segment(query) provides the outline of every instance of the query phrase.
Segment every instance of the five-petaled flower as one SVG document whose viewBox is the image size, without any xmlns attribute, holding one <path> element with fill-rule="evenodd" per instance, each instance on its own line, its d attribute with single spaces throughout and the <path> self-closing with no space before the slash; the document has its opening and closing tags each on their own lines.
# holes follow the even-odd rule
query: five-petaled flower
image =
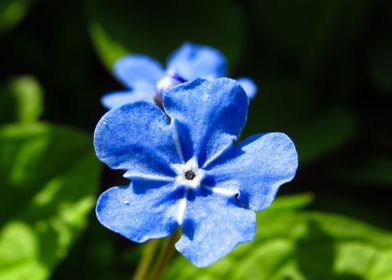
<svg viewBox="0 0 392 280">
<path fill-rule="evenodd" d="M 168 89 L 181 83 L 199 78 L 213 79 L 227 75 L 227 63 L 223 54 L 214 48 L 190 43 L 184 43 L 181 47 L 170 56 L 168 62 L 166 72 L 158 62 L 145 55 L 129 55 L 122 58 L 117 61 L 114 67 L 115 76 L 129 89 L 108 93 L 102 97 L 101 102 L 108 110 L 129 103 L 139 101 L 146 101 L 154 104 L 154 95 L 157 94 L 158 100 L 162 100 L 162 94 Z M 241 77 L 238 81 L 251 99 L 255 96 L 257 88 L 254 82 L 250 78 Z"/>
<path fill-rule="evenodd" d="M 182 226 L 182 236 L 176 244 L 177 250 L 191 261 L 194 265 L 202 267 L 210 265 L 227 254 L 240 243 L 251 241 L 254 237 L 256 216 L 254 211 L 263 210 L 271 204 L 280 185 L 291 180 L 294 176 L 297 168 L 297 153 L 293 142 L 284 133 L 268 133 L 251 136 L 239 144 L 234 144 L 246 121 L 248 106 L 248 98 L 242 87 L 236 81 L 226 78 L 220 78 L 213 81 L 198 79 L 174 87 L 166 92 L 163 101 L 164 111 L 147 102 L 135 102 L 111 110 L 104 115 L 97 125 L 94 141 L 97 157 L 111 168 L 125 170 L 124 176 L 132 181 L 128 186 L 113 187 L 104 192 L 97 202 L 96 213 L 99 220 L 104 226 L 135 242 L 143 242 L 149 239 L 166 237 L 174 233 L 178 227 Z"/>
</svg>

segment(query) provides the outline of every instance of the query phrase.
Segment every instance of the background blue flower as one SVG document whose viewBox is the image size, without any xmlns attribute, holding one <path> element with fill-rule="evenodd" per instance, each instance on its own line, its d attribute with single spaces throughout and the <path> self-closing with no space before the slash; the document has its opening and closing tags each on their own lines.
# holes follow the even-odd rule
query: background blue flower
<svg viewBox="0 0 392 280">
<path fill-rule="evenodd" d="M 220 78 L 213 81 L 199 79 L 179 85 L 169 90 L 164 97 L 163 104 L 166 114 L 156 106 L 145 102 L 131 103 L 112 110 L 105 114 L 96 127 L 94 143 L 98 158 L 112 168 L 126 170 L 124 176 L 132 181 L 128 186 L 110 188 L 100 196 L 96 209 L 97 217 L 103 225 L 135 242 L 143 242 L 152 238 L 166 237 L 174 232 L 178 226 L 182 225 L 182 235 L 175 247 L 194 264 L 203 267 L 211 264 L 226 255 L 239 244 L 253 239 L 255 231 L 255 211 L 263 210 L 271 204 L 280 185 L 291 180 L 295 174 L 298 162 L 296 150 L 291 140 L 283 133 L 258 134 L 248 138 L 238 145 L 233 145 L 246 122 L 248 106 L 248 98 L 240 84 L 228 78 Z"/>
<path fill-rule="evenodd" d="M 189 80 L 200 78 L 213 79 L 227 75 L 227 64 L 226 59 L 222 53 L 215 49 L 210 47 L 189 43 L 185 43 L 169 57 L 166 70 L 156 61 L 147 56 L 141 55 L 129 55 L 122 58 L 117 61 L 114 67 L 115 76 L 129 89 L 109 93 L 102 97 L 101 101 L 104 106 L 109 109 L 123 105 L 132 102 L 141 101 L 154 102 L 154 94 L 157 93 L 161 99 L 162 93 L 166 90 L 171 87 Z M 254 82 L 248 78 L 239 78 L 238 81 L 244 88 L 250 99 L 256 95 L 257 88 Z"/>
</svg>

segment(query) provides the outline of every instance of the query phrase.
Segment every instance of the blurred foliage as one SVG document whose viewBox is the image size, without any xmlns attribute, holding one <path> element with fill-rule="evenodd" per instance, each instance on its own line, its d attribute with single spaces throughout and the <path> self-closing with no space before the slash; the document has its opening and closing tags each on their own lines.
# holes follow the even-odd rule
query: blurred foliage
<svg viewBox="0 0 392 280">
<path fill-rule="evenodd" d="M 338 52 L 344 51 L 357 41 L 358 37 L 363 26 L 368 12 L 368 0 L 320 0 L 316 1 L 308 0 L 299 0 L 295 1 L 287 0 L 276 0 L 274 1 L 254 1 L 254 7 L 253 11 L 258 22 L 257 26 L 260 30 L 272 43 L 286 52 L 296 57 L 301 61 L 304 72 L 309 75 L 314 75 L 327 59 L 331 58 Z"/>
<path fill-rule="evenodd" d="M 260 92 L 251 103 L 247 125 L 241 137 L 265 131 L 283 131 L 293 138 L 298 149 L 300 162 L 297 178 L 280 191 L 288 196 L 280 196 L 269 209 L 258 214 L 256 241 L 241 245 L 225 258 L 207 269 L 194 268 L 182 256 L 177 256 L 166 272 L 166 279 L 392 279 L 392 232 L 390 195 L 392 190 L 392 126 L 390 109 L 392 100 L 392 2 L 385 0 L 322 0 L 174 1 L 156 2 L 130 1 L 58 1 L 0 0 L 0 280 L 39 279 L 130 279 L 144 247 L 135 245 L 100 226 L 92 210 L 97 194 L 110 186 L 124 184 L 117 172 L 104 173 L 100 184 L 100 169 L 92 148 L 92 132 L 97 121 L 104 112 L 98 98 L 106 92 L 120 88 L 111 72 L 114 61 L 127 53 L 144 53 L 164 63 L 168 55 L 185 41 L 210 45 L 223 51 L 230 63 L 231 76 L 249 76 L 257 82 Z M 304 195 L 292 195 L 300 192 L 313 193 Z M 78 130 L 89 130 L 89 136 Z"/>
<path fill-rule="evenodd" d="M 231 63 L 235 64 L 238 60 L 242 45 L 243 23 L 240 7 L 232 1 L 220 0 L 215 1 L 195 0 L 185 2 L 170 0 L 162 2 L 156 2 L 153 9 L 144 2 L 132 1 L 122 1 L 118 0 L 110 1 L 98 0 L 100 1 L 89 1 L 90 31 L 95 46 L 100 56 L 110 71 L 116 59 L 128 53 L 141 53 L 149 55 L 164 63 L 168 55 L 185 41 L 192 41 L 213 46 L 223 51 Z"/>
<path fill-rule="evenodd" d="M 389 157 L 381 155 L 375 155 L 362 161 L 358 163 L 353 167 L 344 169 L 340 171 L 341 176 L 353 185 L 363 184 L 368 186 L 373 185 L 384 187 L 390 187 L 392 184 L 392 159 Z"/>
<path fill-rule="evenodd" d="M 16 122 L 25 123 L 25 124 L 34 122 L 39 118 L 43 110 L 42 106 L 43 100 L 43 90 L 38 82 L 33 77 L 25 76 L 10 80 L 7 85 L 0 89 L 0 123 Z"/>
<path fill-rule="evenodd" d="M 0 279 L 8 280 L 23 279 L 48 279 L 52 271 L 59 261 L 65 257 L 71 245 L 85 227 L 87 215 L 94 205 L 99 173 L 99 165 L 91 145 L 91 138 L 79 132 L 65 127 L 35 122 L 42 111 L 42 89 L 35 79 L 30 77 L 21 77 L 13 80 L 0 92 L 0 97 L 2 109 L 1 122 L 15 122 L 0 127 L 0 185 L 2 192 L 0 199 Z"/>
<path fill-rule="evenodd" d="M 379 280 L 392 278 L 392 270 L 390 266 L 392 259 L 392 235 L 358 221 L 341 216 L 312 212 L 295 211 L 290 213 L 270 209 L 258 214 L 256 238 L 253 242 L 241 245 L 226 257 L 210 267 L 201 269 L 190 264 L 186 259 L 179 257 L 167 273 L 165 279 L 256 279 L 318 279 L 322 280 L 337 279 L 370 279 Z"/>
<path fill-rule="evenodd" d="M 0 0 L 0 34 L 6 31 L 19 22 L 23 17 L 26 13 L 32 1 L 30 0 Z"/>
<path fill-rule="evenodd" d="M 124 280 L 132 278 L 132 274 L 141 255 L 140 252 L 145 247 L 141 246 L 137 247 L 126 239 L 121 238 L 114 233 L 109 231 L 100 224 L 97 220 L 94 213 L 90 214 L 89 226 L 69 254 L 69 257 L 63 261 L 60 267 L 53 273 L 52 278 L 58 280 L 67 280 L 73 277 L 77 279 L 84 279 L 105 280 L 109 279 Z M 81 263 L 84 266 L 81 268 Z"/>
<path fill-rule="evenodd" d="M 347 142 L 353 137 L 356 130 L 356 120 L 352 113 L 339 106 L 334 106 L 322 111 L 317 108 L 316 96 L 311 90 L 309 86 L 299 80 L 279 78 L 281 79 L 265 79 L 261 87 L 261 96 L 253 102 L 250 107 L 250 119 L 257 113 L 261 120 L 260 122 L 250 122 L 247 133 L 252 134 L 261 131 L 284 131 L 293 138 L 299 153 L 300 164 L 306 164 L 316 160 L 323 156 L 327 155 L 340 147 Z M 259 109 L 254 112 L 251 111 L 255 108 Z M 298 107 L 304 108 L 299 112 Z"/>
</svg>

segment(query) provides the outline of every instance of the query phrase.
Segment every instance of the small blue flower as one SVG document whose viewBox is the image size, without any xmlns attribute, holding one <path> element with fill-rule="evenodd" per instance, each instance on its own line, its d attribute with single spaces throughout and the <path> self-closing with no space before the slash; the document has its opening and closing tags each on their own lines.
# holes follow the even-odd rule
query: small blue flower
<svg viewBox="0 0 392 280">
<path fill-rule="evenodd" d="M 223 54 L 217 50 L 213 48 L 190 43 L 184 43 L 181 47 L 170 56 L 168 63 L 166 72 L 159 63 L 147 56 L 141 55 L 130 55 L 120 59 L 115 63 L 114 70 L 115 76 L 129 89 L 114 92 L 104 95 L 101 102 L 108 110 L 129 103 L 139 101 L 145 101 L 153 103 L 155 92 L 162 101 L 162 93 L 168 89 L 181 83 L 198 78 L 213 79 L 227 75 L 227 65 L 226 60 Z M 253 98 L 256 94 L 257 88 L 254 82 L 248 78 L 239 78 L 238 81 L 243 87 L 249 98 Z"/>
<path fill-rule="evenodd" d="M 98 200 L 96 210 L 97 217 L 104 226 L 135 242 L 143 242 L 149 239 L 169 236 L 181 225 L 182 235 L 176 245 L 177 250 L 191 261 L 194 265 L 202 267 L 210 265 L 224 256 L 241 243 L 250 241 L 254 238 L 256 216 L 254 211 L 261 211 L 271 204 L 280 185 L 291 180 L 295 174 L 297 166 L 297 154 L 293 142 L 284 133 L 268 133 L 251 136 L 238 145 L 233 145 L 246 122 L 248 106 L 248 98 L 243 89 L 236 81 L 226 78 L 220 78 L 213 81 L 197 79 L 172 88 L 166 92 L 163 101 L 164 112 L 152 104 L 145 102 L 137 102 L 128 104 L 109 111 L 100 120 L 95 130 L 94 143 L 98 158 L 113 169 L 126 170 L 124 177 L 132 180 L 128 186 L 113 187 L 104 192 Z"/>
</svg>

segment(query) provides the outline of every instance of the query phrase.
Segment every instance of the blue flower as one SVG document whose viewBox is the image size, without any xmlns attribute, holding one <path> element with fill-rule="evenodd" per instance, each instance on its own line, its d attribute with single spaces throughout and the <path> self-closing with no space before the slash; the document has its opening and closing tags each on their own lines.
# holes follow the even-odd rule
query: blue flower
<svg viewBox="0 0 392 280">
<path fill-rule="evenodd" d="M 243 89 L 236 81 L 226 78 L 220 78 L 213 81 L 198 79 L 174 87 L 166 92 L 163 101 L 164 112 L 152 104 L 145 102 L 137 102 L 128 104 L 109 111 L 100 120 L 95 130 L 94 143 L 98 158 L 113 169 L 126 170 L 124 177 L 132 180 L 128 186 L 113 187 L 104 192 L 98 200 L 96 210 L 97 217 L 104 226 L 135 242 L 143 242 L 149 239 L 169 236 L 181 225 L 182 235 L 176 245 L 177 250 L 191 261 L 194 265 L 202 267 L 210 265 L 227 254 L 240 243 L 251 241 L 254 237 L 256 216 L 254 211 L 261 211 L 271 204 L 280 185 L 291 180 L 294 176 L 297 168 L 297 154 L 293 142 L 284 133 L 268 133 L 251 136 L 238 145 L 234 144 L 246 121 L 248 106 L 248 98 Z"/>
<path fill-rule="evenodd" d="M 104 95 L 101 102 L 108 110 L 128 103 L 139 101 L 145 101 L 153 103 L 155 92 L 160 100 L 164 91 L 171 87 L 187 81 L 199 78 L 213 79 L 227 75 L 227 65 L 225 57 L 217 50 L 213 48 L 190 43 L 184 43 L 181 47 L 170 56 L 168 62 L 166 72 L 158 62 L 144 55 L 130 55 L 120 59 L 116 63 L 114 67 L 115 76 L 129 89 L 114 92 Z M 257 88 L 254 82 L 248 78 L 239 78 L 238 81 L 243 87 L 250 99 L 256 95 Z"/>
</svg>

